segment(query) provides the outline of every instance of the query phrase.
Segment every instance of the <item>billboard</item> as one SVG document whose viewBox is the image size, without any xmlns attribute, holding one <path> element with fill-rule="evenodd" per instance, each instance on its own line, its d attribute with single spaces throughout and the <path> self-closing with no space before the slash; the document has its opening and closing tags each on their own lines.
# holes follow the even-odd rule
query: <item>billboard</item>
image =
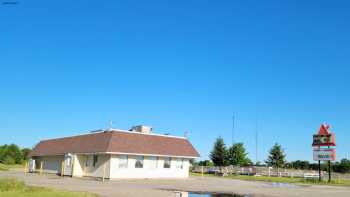
<svg viewBox="0 0 350 197">
<path fill-rule="evenodd" d="M 314 149 L 313 152 L 313 159 L 316 161 L 332 161 L 336 160 L 336 150 L 333 148 L 327 148 L 323 149 L 321 148 L 319 149 Z"/>
</svg>

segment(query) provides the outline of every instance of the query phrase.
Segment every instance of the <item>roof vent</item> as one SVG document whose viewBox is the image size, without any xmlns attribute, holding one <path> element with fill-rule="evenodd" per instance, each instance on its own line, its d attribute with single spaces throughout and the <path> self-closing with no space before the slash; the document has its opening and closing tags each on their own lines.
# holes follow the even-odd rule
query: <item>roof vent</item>
<svg viewBox="0 0 350 197">
<path fill-rule="evenodd" d="M 137 132 L 141 133 L 148 134 L 152 133 L 152 127 L 143 125 L 136 125 L 138 126 L 133 126 L 130 130 L 130 131 Z"/>
</svg>

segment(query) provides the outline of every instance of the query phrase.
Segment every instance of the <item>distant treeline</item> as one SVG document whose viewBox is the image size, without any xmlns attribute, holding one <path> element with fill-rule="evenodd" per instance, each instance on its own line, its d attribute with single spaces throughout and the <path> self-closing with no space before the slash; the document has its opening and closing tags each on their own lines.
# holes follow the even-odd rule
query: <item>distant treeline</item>
<svg viewBox="0 0 350 197">
<path fill-rule="evenodd" d="M 11 165 L 14 164 L 22 164 L 24 161 L 28 159 L 28 156 L 31 150 L 32 149 L 26 148 L 21 149 L 19 146 L 18 146 L 14 144 L 10 144 L 10 145 L 5 144 L 5 145 L 0 146 L 0 163 Z"/>
<path fill-rule="evenodd" d="M 307 170 L 318 170 L 318 163 L 311 163 L 308 161 L 302 161 L 299 160 L 295 161 L 286 163 L 286 168 L 296 169 Z M 343 158 L 345 159 L 341 159 L 340 162 L 333 162 L 331 167 L 333 171 L 341 173 L 350 173 L 350 160 Z M 321 169 L 323 170 L 327 170 L 328 168 L 328 164 L 326 163 L 321 163 Z"/>
<path fill-rule="evenodd" d="M 218 137 L 214 143 L 213 149 L 209 156 L 210 160 L 206 160 L 192 163 L 195 165 L 204 166 L 226 166 L 230 165 L 237 166 L 248 166 L 255 165 L 253 163 L 248 157 L 248 153 L 247 153 L 243 143 L 236 143 L 229 147 L 226 146 L 222 137 Z M 261 162 L 256 163 L 255 166 L 271 166 L 278 169 L 281 168 L 297 169 L 306 170 L 318 170 L 318 163 L 311 163 L 308 161 L 301 161 L 299 160 L 291 162 L 286 162 L 286 155 L 282 146 L 276 143 L 270 150 L 267 158 L 264 162 L 264 164 L 260 163 Z M 350 173 L 350 160 L 344 158 L 338 162 L 332 162 L 331 168 L 332 171 L 342 173 Z M 321 170 L 328 170 L 328 164 L 321 162 Z"/>
</svg>

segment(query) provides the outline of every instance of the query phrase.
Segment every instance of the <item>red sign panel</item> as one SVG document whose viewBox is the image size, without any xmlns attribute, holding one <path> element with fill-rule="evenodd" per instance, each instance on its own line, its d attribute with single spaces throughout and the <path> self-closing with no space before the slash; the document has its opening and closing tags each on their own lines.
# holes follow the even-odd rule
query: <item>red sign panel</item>
<svg viewBox="0 0 350 197">
<path fill-rule="evenodd" d="M 329 130 L 329 126 L 327 125 L 322 124 L 320 128 L 319 133 L 315 135 L 313 135 L 313 142 L 312 146 L 336 146 L 335 139 L 335 137 L 334 133 L 330 133 Z"/>
</svg>

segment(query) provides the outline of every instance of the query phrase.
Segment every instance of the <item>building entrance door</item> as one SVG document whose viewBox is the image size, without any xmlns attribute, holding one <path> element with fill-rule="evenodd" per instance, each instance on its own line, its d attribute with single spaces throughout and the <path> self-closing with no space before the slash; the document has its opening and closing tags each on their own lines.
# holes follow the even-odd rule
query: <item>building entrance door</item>
<svg viewBox="0 0 350 197">
<path fill-rule="evenodd" d="M 72 176 L 73 162 L 73 155 L 69 153 L 67 154 L 65 154 L 64 160 L 63 164 L 64 162 L 64 175 L 68 176 Z"/>
</svg>

